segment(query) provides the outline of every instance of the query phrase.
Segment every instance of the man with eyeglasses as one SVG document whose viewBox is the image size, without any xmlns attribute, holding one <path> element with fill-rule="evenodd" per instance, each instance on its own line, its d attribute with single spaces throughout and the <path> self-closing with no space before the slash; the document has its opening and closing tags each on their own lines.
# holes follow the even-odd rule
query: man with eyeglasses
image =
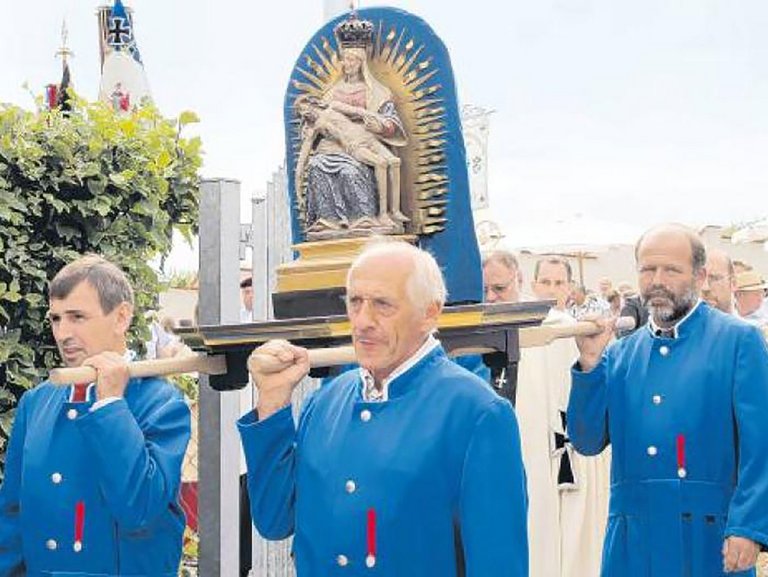
<svg viewBox="0 0 768 577">
<path fill-rule="evenodd" d="M 485 297 L 484 301 L 489 303 L 502 302 L 519 302 L 521 294 L 522 277 L 517 257 L 511 252 L 504 250 L 497 250 L 490 253 L 483 258 L 483 277 Z"/>
<path fill-rule="evenodd" d="M 298 577 L 373 574 L 399 577 L 468 576 L 528 577 L 525 481 L 516 419 L 510 403 L 496 395 L 481 379 L 451 362 L 433 334 L 447 294 L 438 264 L 430 254 L 402 242 L 381 242 L 368 246 L 353 263 L 347 276 L 347 308 L 358 367 L 326 383 L 305 403 L 297 426 L 291 414 L 291 392 L 310 370 L 307 350 L 283 341 L 271 341 L 255 350 L 248 365 L 259 394 L 257 408 L 238 421 L 248 468 L 248 479 L 254 525 L 266 539 L 282 539 L 294 533 L 294 548 Z M 267 357 L 283 368 L 270 373 L 259 360 Z"/>
<path fill-rule="evenodd" d="M 705 269 L 707 273 L 701 290 L 702 298 L 711 306 L 718 309 L 727 314 L 734 314 L 735 274 L 733 262 L 729 255 L 721 249 L 708 249 Z"/>
<path fill-rule="evenodd" d="M 605 453 L 597 457 L 584 457 L 574 453 L 565 433 L 564 415 L 568 400 L 570 367 L 578 354 L 573 340 L 563 339 L 542 347 L 522 349 L 519 367 L 516 403 L 529 496 L 528 529 L 530 575 L 553 577 L 598 577 L 607 509 L 610 456 Z M 575 323 L 564 307 L 571 287 L 571 267 L 568 261 L 560 257 L 543 257 L 535 264 L 532 290 L 536 299 L 557 301 L 544 323 Z M 482 262 L 486 302 L 517 302 L 520 298 L 522 277 L 516 256 L 509 251 L 497 250 L 487 255 Z M 461 357 L 456 361 L 493 382 L 496 390 L 503 391 L 507 372 L 491 375 L 486 367 L 482 372 L 476 368 L 477 358 Z"/>
</svg>

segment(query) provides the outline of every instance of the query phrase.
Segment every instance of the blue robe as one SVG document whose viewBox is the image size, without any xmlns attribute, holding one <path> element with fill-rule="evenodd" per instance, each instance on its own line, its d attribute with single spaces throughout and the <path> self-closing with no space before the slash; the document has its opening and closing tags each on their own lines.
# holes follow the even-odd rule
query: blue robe
<svg viewBox="0 0 768 577">
<path fill-rule="evenodd" d="M 253 411 L 238 421 L 247 463 L 252 516 L 257 529 L 266 539 L 283 539 L 295 533 L 294 548 L 299 577 L 324 577 L 352 575 L 381 575 L 391 577 L 454 577 L 457 573 L 455 537 L 460 534 L 468 577 L 527 577 L 526 494 L 517 423 L 511 406 L 478 378 L 451 362 L 438 346 L 389 385 L 389 401 L 363 402 L 360 371 L 349 371 L 318 390 L 305 404 L 296 430 L 289 406 L 259 423 Z M 367 566 L 370 549 L 370 510 L 375 514 L 375 565 Z"/>
<path fill-rule="evenodd" d="M 677 339 L 653 337 L 646 326 L 609 347 L 594 370 L 584 374 L 575 366 L 567 420 L 570 439 L 579 452 L 593 456 L 611 444 L 613 452 L 610 511 L 604 547 L 602 576 L 607 577 L 711 577 L 724 575 L 721 550 L 724 538 L 735 534 L 765 545 L 768 539 L 768 347 L 759 331 L 702 303 L 678 327 Z M 728 575 L 754 575 L 753 570 Z"/>
<path fill-rule="evenodd" d="M 124 397 L 91 412 L 96 387 L 90 387 L 89 398 L 83 402 L 69 402 L 70 387 L 58 387 L 45 382 L 23 395 L 18 406 L 6 460 L 5 480 L 0 491 L 0 577 L 20 576 L 33 577 L 84 577 L 88 576 L 177 577 L 185 519 L 178 502 L 182 461 L 190 436 L 190 411 L 177 390 L 164 380 L 154 378 L 129 380 Z M 78 507 L 82 520 L 82 541 L 76 544 L 76 522 Z"/>
</svg>

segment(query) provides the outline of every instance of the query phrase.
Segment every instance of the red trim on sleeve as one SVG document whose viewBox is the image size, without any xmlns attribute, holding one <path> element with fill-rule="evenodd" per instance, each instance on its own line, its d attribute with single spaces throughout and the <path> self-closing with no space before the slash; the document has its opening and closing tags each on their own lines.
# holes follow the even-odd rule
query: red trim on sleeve
<svg viewBox="0 0 768 577">
<path fill-rule="evenodd" d="M 72 402 L 82 402 L 86 401 L 87 387 L 89 383 L 78 383 L 74 385 L 72 398 Z"/>
<path fill-rule="evenodd" d="M 677 437 L 677 464 L 679 470 L 685 468 L 685 436 L 680 433 Z"/>
<path fill-rule="evenodd" d="M 84 525 L 85 509 L 84 501 L 78 501 L 75 506 L 75 542 L 83 542 Z"/>
<path fill-rule="evenodd" d="M 376 511 L 372 508 L 367 511 L 367 552 L 369 556 L 376 556 Z"/>
</svg>

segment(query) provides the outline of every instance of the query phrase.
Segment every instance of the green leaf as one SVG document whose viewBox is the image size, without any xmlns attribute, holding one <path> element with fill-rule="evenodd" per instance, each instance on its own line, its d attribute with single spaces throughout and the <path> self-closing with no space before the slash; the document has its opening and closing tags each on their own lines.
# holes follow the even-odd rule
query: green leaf
<svg viewBox="0 0 768 577">
<path fill-rule="evenodd" d="M 6 301 L 11 303 L 15 303 L 19 302 L 22 298 L 21 294 L 17 292 L 13 292 L 9 291 L 4 294 L 2 298 Z"/>
<path fill-rule="evenodd" d="M 171 246 L 172 223 L 184 223 L 184 235 L 197 229 L 199 194 L 197 172 L 202 162 L 200 138 L 185 139 L 180 133 L 182 126 L 198 121 L 194 113 L 184 113 L 176 119 L 164 119 L 152 105 L 144 105 L 128 116 L 118 116 L 107 104 L 90 103 L 73 94 L 74 109 L 68 116 L 45 109 L 41 98 L 36 99 L 38 110 L 28 111 L 12 105 L 0 104 L 0 328 L 0 362 L 5 370 L 0 372 L 0 454 L 3 449 L 3 432 L 10 431 L 15 401 L 24 389 L 34 386 L 48 369 L 59 362 L 46 314 L 46 284 L 61 267 L 84 253 L 93 252 L 109 256 L 130 276 L 136 293 L 136 315 L 130 334 L 131 346 L 139 350 L 148 328 L 142 311 L 155 305 L 160 284 L 156 274 L 146 263 L 155 256 L 167 254 Z"/>
<path fill-rule="evenodd" d="M 44 299 L 43 295 L 38 293 L 30 293 L 25 296 L 26 301 L 33 306 L 37 306 L 43 303 Z"/>
<path fill-rule="evenodd" d="M 179 126 L 183 127 L 189 124 L 197 123 L 201 122 L 197 114 L 191 111 L 183 111 L 179 117 Z"/>
</svg>

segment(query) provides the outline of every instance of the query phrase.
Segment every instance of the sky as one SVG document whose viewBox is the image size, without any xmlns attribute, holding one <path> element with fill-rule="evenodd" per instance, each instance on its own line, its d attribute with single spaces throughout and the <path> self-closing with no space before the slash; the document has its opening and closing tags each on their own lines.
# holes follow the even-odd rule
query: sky
<svg viewBox="0 0 768 577">
<path fill-rule="evenodd" d="M 491 212 L 504 230 L 519 230 L 575 217 L 637 228 L 672 220 L 697 225 L 750 221 L 768 215 L 768 31 L 768 1 L 752 0 L 490 0 L 480 3 L 451 0 L 393 0 L 388 4 L 414 12 L 430 24 L 450 50 L 460 101 L 492 109 L 488 163 Z M 186 109 L 197 112 L 202 121 L 191 134 L 202 136 L 205 152 L 204 176 L 236 178 L 243 183 L 242 222 L 250 221 L 248 197 L 264 192 L 267 182 L 284 157 L 282 102 L 291 70 L 304 45 L 323 23 L 323 0 L 266 1 L 221 0 L 125 0 L 134 10 L 135 32 L 156 104 L 168 117 Z M 0 0 L 0 101 L 32 107 L 26 82 L 34 93 L 41 93 L 45 84 L 60 80 L 60 64 L 55 57 L 63 17 L 68 23 L 74 85 L 79 93 L 96 98 L 99 79 L 96 3 L 89 0 Z M 378 5 L 361 0 L 361 7 Z"/>
</svg>

